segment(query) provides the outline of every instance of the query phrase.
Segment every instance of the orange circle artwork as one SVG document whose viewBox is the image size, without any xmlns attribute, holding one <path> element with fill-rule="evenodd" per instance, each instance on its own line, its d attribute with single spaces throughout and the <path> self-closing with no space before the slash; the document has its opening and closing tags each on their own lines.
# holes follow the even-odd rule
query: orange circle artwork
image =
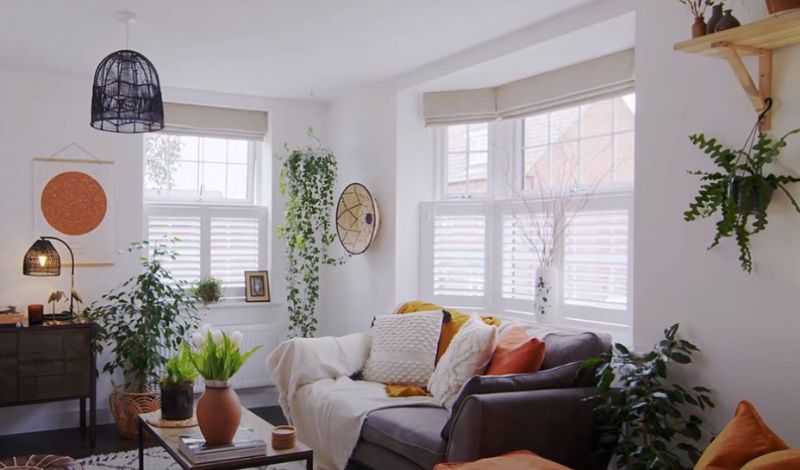
<svg viewBox="0 0 800 470">
<path fill-rule="evenodd" d="M 66 235 L 82 235 L 90 232 L 99 226 L 106 214 L 107 208 L 107 200 L 105 192 L 100 184 L 90 175 L 80 172 L 71 171 L 58 174 L 47 183 L 42 192 L 41 199 L 41 209 L 45 219 L 53 228 Z"/>
</svg>

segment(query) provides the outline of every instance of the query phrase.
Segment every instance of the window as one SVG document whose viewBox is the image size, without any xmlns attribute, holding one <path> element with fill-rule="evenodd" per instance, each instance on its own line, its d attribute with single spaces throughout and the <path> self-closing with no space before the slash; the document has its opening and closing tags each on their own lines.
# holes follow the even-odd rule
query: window
<svg viewBox="0 0 800 470">
<path fill-rule="evenodd" d="M 486 194 L 489 189 L 489 125 L 484 123 L 449 126 L 446 129 L 446 137 L 445 141 L 446 155 L 445 165 L 446 169 L 446 187 L 445 192 L 448 197 L 467 197 L 474 195 Z"/>
<path fill-rule="evenodd" d="M 556 249 L 550 256 L 561 275 L 558 304 L 561 323 L 593 324 L 609 331 L 630 331 L 632 200 L 633 193 L 635 94 L 628 92 L 565 108 L 555 109 L 512 121 L 448 126 L 437 134 L 444 139 L 438 165 L 444 172 L 440 194 L 444 200 L 423 203 L 422 210 L 421 295 L 439 303 L 493 313 L 523 315 L 533 313 L 535 271 L 543 262 L 536 250 L 541 244 L 536 235 L 538 226 L 545 239 L 556 240 Z M 491 148 L 509 149 L 493 155 L 498 161 L 489 165 L 489 136 L 493 136 Z M 474 194 L 483 194 L 482 200 L 456 201 L 451 199 Z M 512 169 L 494 175 L 488 168 L 495 165 Z M 483 165 L 480 172 L 468 170 L 474 161 Z"/>
<path fill-rule="evenodd" d="M 221 279 L 227 297 L 242 297 L 244 293 L 244 270 L 260 270 L 266 263 L 264 247 L 267 230 L 266 208 L 256 204 L 257 169 L 261 143 L 254 140 L 189 134 L 182 132 L 178 134 L 163 133 L 146 135 L 144 144 L 145 152 L 144 196 L 147 225 L 147 238 L 153 243 L 176 237 L 180 240 L 172 247 L 180 255 L 174 260 L 164 261 L 176 279 L 192 283 L 201 278 L 212 276 Z"/>
</svg>

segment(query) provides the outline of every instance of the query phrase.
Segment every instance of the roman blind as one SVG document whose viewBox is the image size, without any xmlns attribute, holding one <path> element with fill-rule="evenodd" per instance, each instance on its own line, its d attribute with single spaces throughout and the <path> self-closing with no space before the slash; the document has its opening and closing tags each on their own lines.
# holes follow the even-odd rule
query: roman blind
<svg viewBox="0 0 800 470">
<path fill-rule="evenodd" d="M 464 214 L 442 215 L 437 214 L 434 219 L 433 236 L 433 294 L 445 296 L 485 296 L 486 233 L 486 216 L 482 214 Z"/>
<path fill-rule="evenodd" d="M 586 210 L 576 214 L 566 232 L 564 247 L 564 302 L 568 304 L 588 305 L 602 308 L 625 309 L 627 305 L 629 214 L 626 209 Z"/>
<path fill-rule="evenodd" d="M 470 122 L 518 118 L 548 109 L 570 106 L 590 99 L 606 97 L 632 88 L 634 83 L 634 50 L 631 49 L 491 88 L 428 93 L 423 95 L 424 119 L 426 125 L 446 125 Z"/>
<path fill-rule="evenodd" d="M 165 121 L 165 132 L 175 134 L 199 135 L 208 137 L 235 138 L 250 140 L 263 140 L 267 132 L 268 122 L 267 112 L 261 111 L 173 103 L 164 103 Z"/>
<path fill-rule="evenodd" d="M 211 276 L 220 279 L 226 287 L 244 287 L 244 271 L 251 270 L 259 270 L 259 218 L 255 217 L 251 218 L 216 217 L 212 216 L 210 222 L 210 270 Z"/>
<path fill-rule="evenodd" d="M 194 216 L 173 216 L 151 215 L 148 219 L 148 239 L 151 244 L 160 243 L 166 243 L 173 238 L 179 238 L 178 242 L 174 244 L 169 244 L 170 248 L 178 252 L 176 259 L 160 258 L 161 264 L 170 271 L 175 279 L 192 283 L 201 277 L 201 249 L 202 223 L 200 215 Z"/>
</svg>

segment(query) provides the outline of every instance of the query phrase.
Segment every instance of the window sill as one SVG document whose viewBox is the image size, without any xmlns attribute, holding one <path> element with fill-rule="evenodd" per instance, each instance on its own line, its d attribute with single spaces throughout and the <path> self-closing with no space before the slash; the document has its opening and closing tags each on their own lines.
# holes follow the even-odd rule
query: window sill
<svg viewBox="0 0 800 470">
<path fill-rule="evenodd" d="M 197 309 L 202 310 L 204 309 L 211 310 L 240 309 L 241 308 L 278 308 L 283 306 L 283 304 L 279 302 L 247 302 L 241 298 L 235 298 L 227 300 L 223 299 L 222 301 L 204 306 L 199 304 Z"/>
</svg>

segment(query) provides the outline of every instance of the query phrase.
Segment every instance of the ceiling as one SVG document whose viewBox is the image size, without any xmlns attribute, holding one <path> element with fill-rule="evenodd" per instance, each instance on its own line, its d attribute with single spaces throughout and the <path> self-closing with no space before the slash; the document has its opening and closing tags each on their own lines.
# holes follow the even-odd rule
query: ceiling
<svg viewBox="0 0 800 470">
<path fill-rule="evenodd" d="M 385 80 L 592 1 L 590 0 L 208 0 L 3 0 L 0 4 L 0 66 L 44 70 L 84 78 L 90 83 L 96 64 L 108 53 L 125 47 L 125 26 L 116 19 L 119 11 L 133 11 L 138 19 L 130 28 L 130 47 L 146 55 L 157 66 L 163 86 L 262 96 L 287 97 L 331 96 L 354 85 Z"/>
</svg>

